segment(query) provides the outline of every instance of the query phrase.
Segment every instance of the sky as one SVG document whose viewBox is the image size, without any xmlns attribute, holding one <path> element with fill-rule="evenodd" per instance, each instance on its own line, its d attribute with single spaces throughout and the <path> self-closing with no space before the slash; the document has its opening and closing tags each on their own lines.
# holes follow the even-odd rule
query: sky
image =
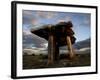
<svg viewBox="0 0 100 80">
<path fill-rule="evenodd" d="M 29 35 L 31 34 L 30 31 L 31 28 L 35 29 L 41 27 L 42 25 L 51 24 L 56 24 L 63 21 L 67 22 L 68 21 L 72 21 L 73 27 L 73 31 L 75 32 L 76 42 L 81 41 L 87 39 L 91 37 L 90 34 L 91 34 L 90 31 L 91 26 L 90 23 L 91 14 L 87 13 L 83 13 L 67 12 L 57 12 L 45 11 L 41 11 L 27 10 L 23 10 L 22 16 L 24 17 L 22 17 L 23 21 L 23 32 L 28 35 L 29 33 Z"/>
</svg>

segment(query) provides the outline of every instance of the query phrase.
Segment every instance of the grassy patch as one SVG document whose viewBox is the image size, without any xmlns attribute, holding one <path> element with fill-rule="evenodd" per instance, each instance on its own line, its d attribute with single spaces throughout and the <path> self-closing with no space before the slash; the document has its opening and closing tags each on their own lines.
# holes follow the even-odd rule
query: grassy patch
<svg viewBox="0 0 100 80">
<path fill-rule="evenodd" d="M 88 53 L 84 53 L 86 54 L 77 54 L 75 58 L 72 60 L 70 60 L 66 54 L 62 54 L 61 53 L 60 58 L 58 62 L 54 62 L 54 64 L 48 65 L 47 66 L 47 62 L 48 58 L 47 55 L 41 55 L 43 54 L 39 55 L 23 55 L 23 69 L 31 69 L 46 68 L 52 68 L 67 67 L 73 67 L 86 66 L 90 66 L 91 64 L 90 65 L 91 61 L 90 62 L 91 58 L 90 60 L 90 54 Z"/>
</svg>

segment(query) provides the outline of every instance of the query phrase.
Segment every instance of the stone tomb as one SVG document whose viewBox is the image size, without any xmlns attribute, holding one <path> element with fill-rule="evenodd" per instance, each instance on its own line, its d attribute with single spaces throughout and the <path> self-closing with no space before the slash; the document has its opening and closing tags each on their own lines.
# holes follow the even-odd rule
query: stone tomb
<svg viewBox="0 0 100 80">
<path fill-rule="evenodd" d="M 48 64 L 52 64 L 56 61 L 59 61 L 59 47 L 67 45 L 65 46 L 67 46 L 66 49 L 68 47 L 69 52 L 69 56 L 71 60 L 74 56 L 74 52 L 73 49 L 72 44 L 74 44 L 76 39 L 74 36 L 74 31 L 72 29 L 73 25 L 71 21 L 67 21 L 69 22 L 59 22 L 59 23 L 55 25 L 50 25 L 52 24 L 41 26 L 41 28 L 33 29 L 31 29 L 31 33 L 32 33 L 47 40 L 48 42 Z"/>
</svg>

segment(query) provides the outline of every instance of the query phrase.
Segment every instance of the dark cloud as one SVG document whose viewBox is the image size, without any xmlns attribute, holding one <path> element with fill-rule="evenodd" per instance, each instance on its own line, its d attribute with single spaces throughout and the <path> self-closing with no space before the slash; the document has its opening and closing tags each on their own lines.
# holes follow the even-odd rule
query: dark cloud
<svg viewBox="0 0 100 80">
<path fill-rule="evenodd" d="M 48 42 L 44 39 L 39 37 L 34 34 L 23 32 L 23 46 L 24 48 L 28 47 L 26 48 L 30 47 L 29 48 L 33 46 L 33 47 L 42 48 L 44 47 L 43 43 L 44 44 Z"/>
</svg>

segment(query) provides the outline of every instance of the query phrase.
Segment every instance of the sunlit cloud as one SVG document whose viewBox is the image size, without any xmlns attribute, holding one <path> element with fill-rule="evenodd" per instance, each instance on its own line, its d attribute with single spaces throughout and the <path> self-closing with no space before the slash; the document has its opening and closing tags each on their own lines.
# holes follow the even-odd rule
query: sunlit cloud
<svg viewBox="0 0 100 80">
<path fill-rule="evenodd" d="M 38 20 L 33 18 L 31 21 L 31 24 L 34 25 L 38 25 L 39 23 L 39 21 Z"/>
<path fill-rule="evenodd" d="M 37 16 L 42 18 L 49 19 L 53 18 L 57 16 L 57 13 L 55 12 L 50 12 L 38 11 L 37 14 Z"/>
<path fill-rule="evenodd" d="M 48 43 L 43 43 L 45 44 L 41 44 L 46 48 L 48 47 Z"/>
<path fill-rule="evenodd" d="M 23 35 L 31 35 L 31 32 L 28 30 L 23 30 Z"/>
<path fill-rule="evenodd" d="M 57 23 L 61 22 L 65 22 L 72 21 L 71 17 L 70 16 L 66 16 L 66 17 L 62 19 L 62 18 L 58 20 L 57 19 Z"/>
<path fill-rule="evenodd" d="M 63 19 L 66 21 L 72 21 L 72 20 L 71 16 L 67 16 Z"/>
</svg>

